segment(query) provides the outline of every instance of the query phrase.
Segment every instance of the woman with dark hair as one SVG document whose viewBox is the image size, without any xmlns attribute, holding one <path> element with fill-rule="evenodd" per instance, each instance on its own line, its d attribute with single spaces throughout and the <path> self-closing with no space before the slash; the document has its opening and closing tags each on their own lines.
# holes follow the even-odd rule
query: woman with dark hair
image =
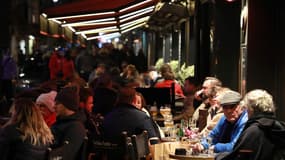
<svg viewBox="0 0 285 160">
<path fill-rule="evenodd" d="M 49 146 L 53 141 L 53 136 L 49 128 L 45 122 L 41 113 L 39 109 L 33 101 L 29 99 L 25 98 L 18 98 L 14 103 L 11 109 L 11 114 L 12 114 L 11 118 L 2 128 L 0 132 L 0 159 L 3 160 L 44 160 L 45 158 L 46 151 Z"/>
</svg>

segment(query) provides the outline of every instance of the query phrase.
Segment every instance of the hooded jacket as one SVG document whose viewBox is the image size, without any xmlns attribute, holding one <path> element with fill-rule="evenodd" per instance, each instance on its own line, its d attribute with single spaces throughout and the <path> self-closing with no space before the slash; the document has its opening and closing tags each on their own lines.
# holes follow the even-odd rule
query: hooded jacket
<svg viewBox="0 0 285 160">
<path fill-rule="evenodd" d="M 69 160 L 77 160 L 77 156 L 80 154 L 80 150 L 82 145 L 84 141 L 84 138 L 86 135 L 85 127 L 84 126 L 80 119 L 80 114 L 76 112 L 76 113 L 73 114 L 69 116 L 61 117 L 57 117 L 56 122 L 52 125 L 51 129 L 54 136 L 55 140 L 53 147 L 54 149 L 63 145 L 65 141 L 68 141 L 69 143 L 65 149 L 67 154 L 64 154 L 64 157 Z"/>
</svg>

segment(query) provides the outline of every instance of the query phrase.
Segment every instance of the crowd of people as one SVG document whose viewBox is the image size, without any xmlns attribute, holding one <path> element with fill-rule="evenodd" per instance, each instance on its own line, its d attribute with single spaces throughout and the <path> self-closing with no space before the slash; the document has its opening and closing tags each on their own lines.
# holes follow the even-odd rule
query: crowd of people
<svg viewBox="0 0 285 160">
<path fill-rule="evenodd" d="M 94 141 L 106 141 L 118 144 L 121 140 L 121 135 L 125 130 L 128 135 L 139 134 L 146 130 L 150 139 L 154 138 L 160 140 L 165 136 L 162 130 L 149 113 L 149 105 L 142 94 L 137 91 L 137 87 L 169 88 L 173 85 L 174 92 L 176 99 L 183 99 L 183 111 L 173 117 L 180 120 L 190 121 L 197 126 L 202 137 L 202 141 L 192 146 L 194 152 L 212 151 L 216 153 L 216 159 L 220 160 L 235 159 L 248 159 L 261 160 L 271 159 L 277 149 L 284 148 L 285 132 L 285 123 L 276 120 L 275 113 L 276 109 L 272 97 L 267 91 L 258 89 L 248 92 L 245 96 L 223 85 L 217 77 L 206 77 L 202 83 L 196 78 L 191 76 L 185 79 L 183 85 L 177 82 L 170 66 L 166 63 L 159 68 L 150 67 L 148 70 L 144 64 L 134 64 L 130 61 L 119 56 L 110 58 L 112 49 L 107 47 L 99 51 L 101 56 L 92 56 L 83 51 L 73 59 L 69 50 L 59 49 L 52 54 L 47 65 L 49 69 L 49 79 L 35 87 L 24 90 L 14 95 L 6 92 L 3 84 L 12 84 L 14 73 L 9 76 L 9 83 L 5 78 L 7 70 L 4 70 L 1 76 L 1 96 L 9 100 L 9 120 L 1 125 L 0 134 L 0 159 L 35 160 L 45 160 L 48 147 L 55 148 L 62 146 L 68 140 L 65 158 L 71 160 L 78 160 L 82 153 L 82 146 L 86 137 L 88 138 L 87 152 L 92 153 L 97 151 L 91 148 Z M 120 150 L 109 155 L 108 159 L 123 159 L 125 150 Z M 9 62 L 4 56 L 0 64 Z M 152 154 L 154 144 L 148 143 Z M 94 159 L 101 159 L 100 154 L 95 154 Z M 10 65 L 16 66 L 14 62 Z M 116 59 L 121 61 L 111 61 Z"/>
</svg>

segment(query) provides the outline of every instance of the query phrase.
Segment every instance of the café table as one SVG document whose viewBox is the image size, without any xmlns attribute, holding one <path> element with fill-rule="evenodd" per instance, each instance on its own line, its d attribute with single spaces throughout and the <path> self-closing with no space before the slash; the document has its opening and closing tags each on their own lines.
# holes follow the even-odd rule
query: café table
<svg viewBox="0 0 285 160">
<path fill-rule="evenodd" d="M 213 160 L 215 159 L 214 155 L 203 154 L 197 155 L 176 155 L 172 153 L 170 153 L 169 156 L 169 158 L 173 159 L 182 160 Z"/>
<path fill-rule="evenodd" d="M 175 153 L 175 149 L 179 148 L 183 148 L 188 150 L 190 146 L 189 144 L 181 143 L 181 142 L 171 138 L 172 137 L 166 137 L 168 138 L 168 142 L 166 139 L 162 140 L 162 142 L 154 145 L 154 160 L 170 160 L 169 154 L 174 153 Z"/>
</svg>

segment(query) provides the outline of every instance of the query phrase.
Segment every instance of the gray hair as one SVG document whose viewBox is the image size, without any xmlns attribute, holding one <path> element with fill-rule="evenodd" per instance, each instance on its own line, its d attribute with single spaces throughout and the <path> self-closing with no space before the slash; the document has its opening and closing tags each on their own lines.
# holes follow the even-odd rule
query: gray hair
<svg viewBox="0 0 285 160">
<path fill-rule="evenodd" d="M 246 106 L 245 107 L 253 112 L 253 114 L 258 113 L 275 113 L 275 108 L 272 96 L 266 91 L 261 89 L 256 89 L 247 93 L 244 98 L 242 102 L 242 106 Z"/>
</svg>

